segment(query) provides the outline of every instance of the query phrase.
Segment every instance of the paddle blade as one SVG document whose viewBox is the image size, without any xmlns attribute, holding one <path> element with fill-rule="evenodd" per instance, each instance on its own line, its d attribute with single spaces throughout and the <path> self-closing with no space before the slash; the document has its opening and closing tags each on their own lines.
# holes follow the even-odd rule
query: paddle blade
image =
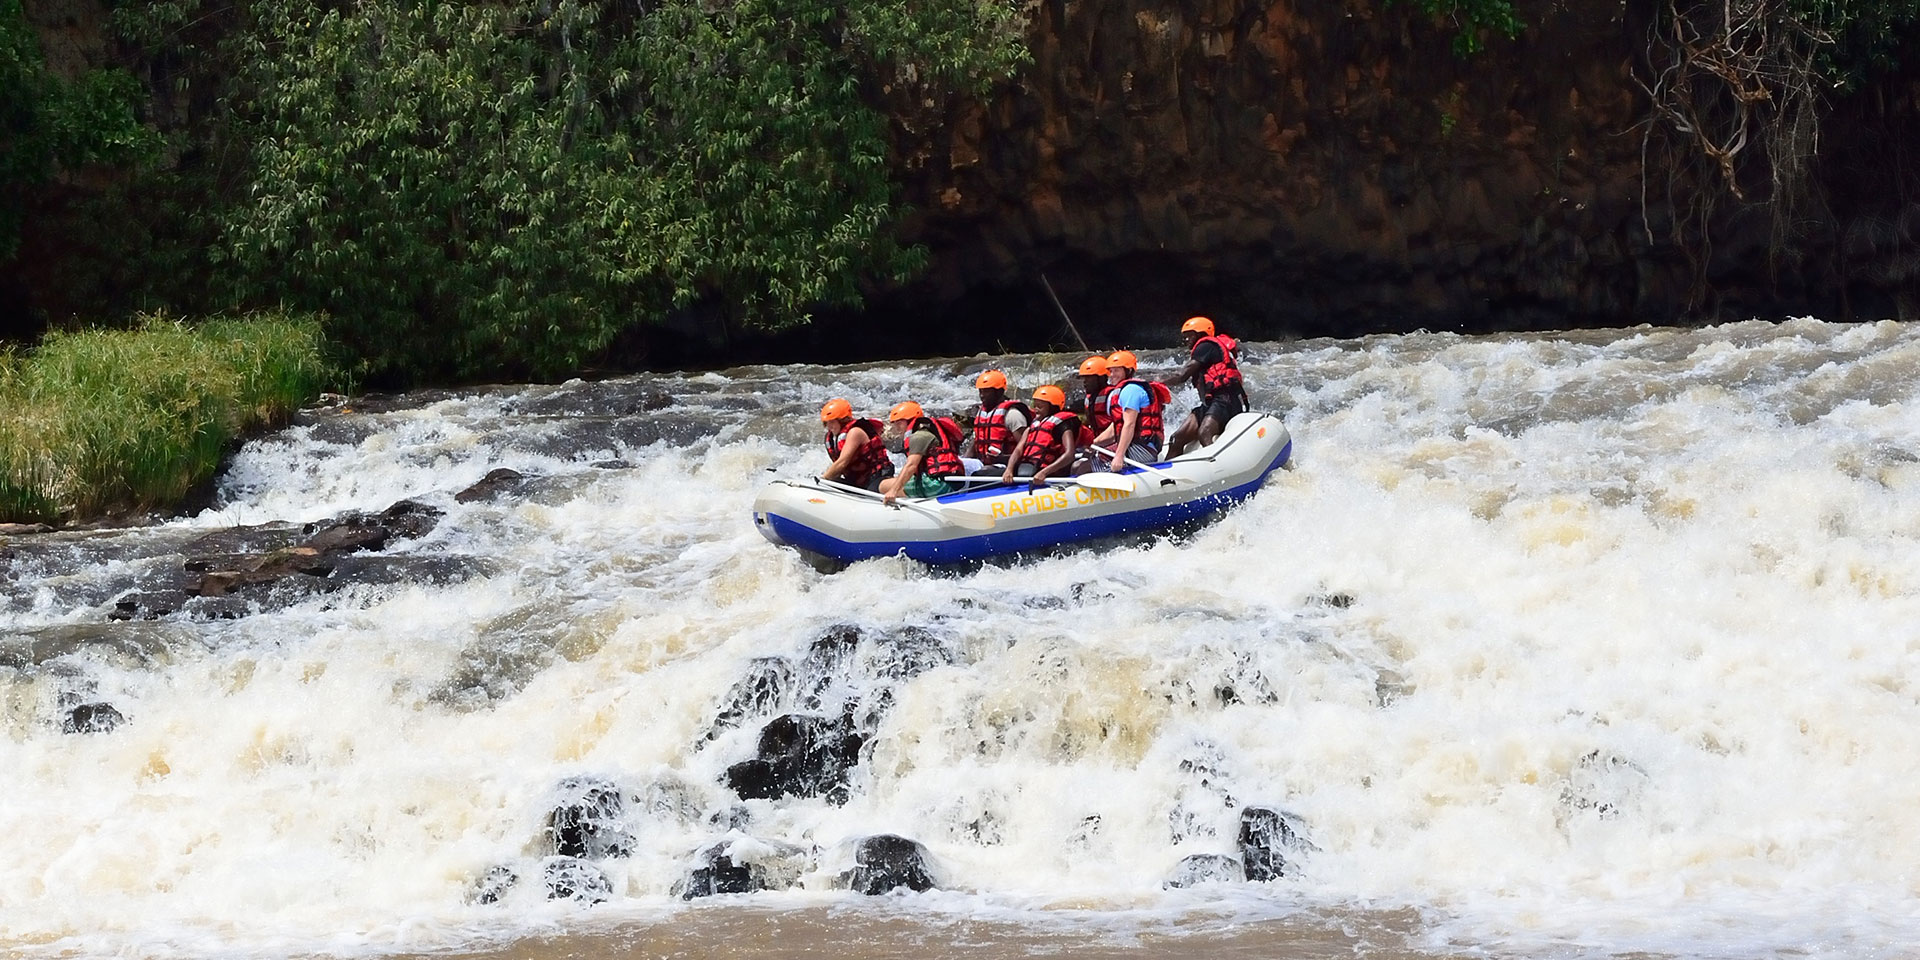
<svg viewBox="0 0 1920 960">
<path fill-rule="evenodd" d="M 992 529 L 995 525 L 995 521 L 990 515 L 969 510 L 957 510 L 949 509 L 942 512 L 942 516 L 946 521 L 963 528 L 977 530 L 985 530 Z"/>
<path fill-rule="evenodd" d="M 1072 481 L 1081 486 L 1099 489 L 1119 491 L 1131 491 L 1135 489 L 1135 482 L 1132 478 L 1110 473 L 1095 472 L 1073 477 Z"/>
</svg>

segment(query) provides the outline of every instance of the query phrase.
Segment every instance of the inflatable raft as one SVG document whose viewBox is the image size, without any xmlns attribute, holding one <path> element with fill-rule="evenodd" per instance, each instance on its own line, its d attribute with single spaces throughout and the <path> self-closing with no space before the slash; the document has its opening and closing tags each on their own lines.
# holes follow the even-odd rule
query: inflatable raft
<svg viewBox="0 0 1920 960">
<path fill-rule="evenodd" d="M 1129 466 L 1123 473 L 1057 480 L 1031 491 L 1026 481 L 979 486 L 935 498 L 897 500 L 891 506 L 868 490 L 816 478 L 774 481 L 757 497 L 753 509 L 755 526 L 769 541 L 842 563 L 897 554 L 931 564 L 947 564 L 1163 527 L 1213 514 L 1253 494 L 1272 472 L 1289 462 L 1292 438 L 1278 418 L 1259 412 L 1235 415 L 1214 444 L 1165 462 Z"/>
</svg>

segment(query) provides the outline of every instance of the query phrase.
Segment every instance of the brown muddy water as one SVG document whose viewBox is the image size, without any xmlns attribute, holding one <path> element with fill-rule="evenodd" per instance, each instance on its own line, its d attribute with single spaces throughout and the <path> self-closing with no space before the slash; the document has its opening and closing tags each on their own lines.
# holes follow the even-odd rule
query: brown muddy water
<svg viewBox="0 0 1920 960">
<path fill-rule="evenodd" d="M 1420 921 L 1412 911 L 1249 921 L 1197 916 L 1147 925 L 1096 914 L 1045 926 L 971 917 L 929 915 L 900 905 L 880 904 L 763 911 L 731 905 L 690 909 L 667 919 L 531 938 L 472 952 L 415 955 L 405 960 L 703 960 L 708 957 L 747 960 L 878 960 L 882 958 L 952 958 L 962 960 L 1068 956 L 1077 960 L 1256 960 L 1326 960 L 1361 957 L 1371 960 L 1429 960 L 1486 956 L 1482 951 L 1431 951 L 1411 944 Z"/>
</svg>

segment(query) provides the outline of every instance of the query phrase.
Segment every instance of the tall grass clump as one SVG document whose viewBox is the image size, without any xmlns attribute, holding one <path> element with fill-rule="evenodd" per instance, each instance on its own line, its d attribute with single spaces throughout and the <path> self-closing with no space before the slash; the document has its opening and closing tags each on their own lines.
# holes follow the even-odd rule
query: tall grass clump
<svg viewBox="0 0 1920 960">
<path fill-rule="evenodd" d="M 269 314 L 240 319 L 218 319 L 192 325 L 159 316 L 143 318 L 135 329 L 54 334 L 29 353 L 0 352 L 0 521 L 80 519 L 173 505 L 215 471 L 228 444 L 248 430 L 280 421 L 319 392 L 330 375 L 318 317 Z"/>
</svg>

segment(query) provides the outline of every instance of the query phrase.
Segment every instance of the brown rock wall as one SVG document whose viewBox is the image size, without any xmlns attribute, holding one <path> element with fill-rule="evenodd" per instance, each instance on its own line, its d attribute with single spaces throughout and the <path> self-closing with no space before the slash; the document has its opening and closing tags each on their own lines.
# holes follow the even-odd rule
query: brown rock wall
<svg viewBox="0 0 1920 960">
<path fill-rule="evenodd" d="M 1194 311 L 1224 314 L 1255 335 L 1426 327 L 1488 328 L 1677 319 L 1686 289 L 1677 257 L 1662 257 L 1641 225 L 1638 124 L 1644 108 L 1628 70 L 1637 35 L 1625 4 L 1531 5 L 1528 31 L 1473 58 L 1457 58 L 1444 34 L 1416 14 L 1371 0 L 1345 0 L 1331 7 L 1288 0 L 1045 0 L 1034 10 L 1032 64 L 990 104 L 960 106 L 951 121 L 924 136 L 902 131 L 910 199 L 920 210 L 907 231 L 935 252 L 927 278 L 882 300 L 880 307 L 936 315 L 999 312 L 1030 328 L 1052 316 L 1036 278 L 1045 269 L 1068 302 L 1106 336 L 1125 336 Z"/>
</svg>

